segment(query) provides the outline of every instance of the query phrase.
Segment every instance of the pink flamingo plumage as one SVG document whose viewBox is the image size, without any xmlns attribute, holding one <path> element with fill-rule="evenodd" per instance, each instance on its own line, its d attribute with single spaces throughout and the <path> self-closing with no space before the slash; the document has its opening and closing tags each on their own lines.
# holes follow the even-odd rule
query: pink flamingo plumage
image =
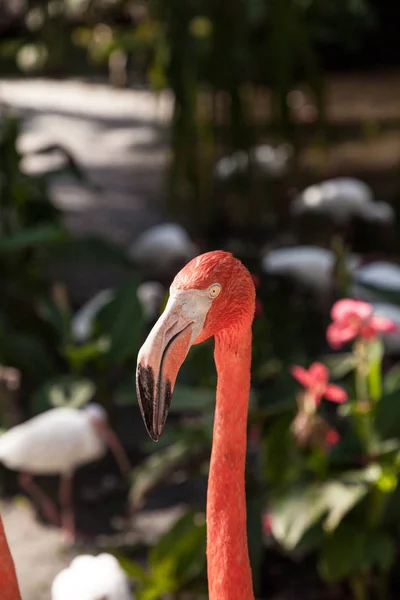
<svg viewBox="0 0 400 600">
<path fill-rule="evenodd" d="M 253 600 L 254 596 L 246 534 L 245 466 L 247 418 L 250 384 L 251 349 L 251 328 L 255 307 L 255 290 L 251 276 L 241 262 L 229 253 L 216 251 L 198 256 L 186 265 L 175 278 L 171 286 L 168 304 L 139 352 L 137 372 L 137 393 L 146 428 L 153 440 L 158 440 L 164 428 L 178 371 L 192 345 L 203 341 L 211 336 L 215 337 L 215 360 L 218 377 L 212 450 L 207 495 L 207 547 L 209 600 Z"/>
<path fill-rule="evenodd" d="M 0 516 L 0 596 L 2 600 L 21 600 L 21 597 L 17 580 L 14 563 L 9 548 L 5 534 L 3 523 Z"/>
</svg>

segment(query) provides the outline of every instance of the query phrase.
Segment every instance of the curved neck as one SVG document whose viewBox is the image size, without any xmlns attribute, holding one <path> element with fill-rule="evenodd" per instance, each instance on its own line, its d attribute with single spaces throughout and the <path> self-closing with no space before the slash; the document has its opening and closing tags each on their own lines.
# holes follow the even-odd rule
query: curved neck
<svg viewBox="0 0 400 600">
<path fill-rule="evenodd" d="M 246 439 L 248 404 L 250 388 L 251 347 L 251 327 L 239 331 L 225 332 L 215 337 L 215 359 L 218 376 L 217 393 L 207 501 L 207 545 L 209 600 L 254 600 L 252 580 L 247 544 L 246 519 L 245 477 Z"/>
<path fill-rule="evenodd" d="M 0 596 L 1 600 L 21 600 L 14 564 L 9 548 L 5 534 L 4 527 L 0 516 Z"/>
</svg>

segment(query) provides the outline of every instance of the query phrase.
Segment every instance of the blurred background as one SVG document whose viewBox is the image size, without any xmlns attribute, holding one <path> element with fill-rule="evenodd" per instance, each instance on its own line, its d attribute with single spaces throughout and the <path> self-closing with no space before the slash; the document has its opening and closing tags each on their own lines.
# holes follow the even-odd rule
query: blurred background
<svg viewBox="0 0 400 600">
<path fill-rule="evenodd" d="M 356 479 L 353 496 L 339 486 L 329 488 L 330 504 L 322 505 L 314 487 L 370 464 L 346 430 L 346 415 L 324 408 L 324 419 L 335 426 L 336 437 L 294 427 L 297 385 L 290 375 L 291 364 L 307 365 L 318 358 L 330 366 L 333 378 L 348 381 L 348 355 L 333 354 L 324 338 L 332 303 L 340 297 L 362 298 L 400 325 L 400 77 L 399 4 L 392 0 L 15 0 L 0 0 L 0 424 L 3 432 L 50 409 L 68 406 L 79 409 L 92 400 L 103 406 L 133 465 L 129 477 L 122 476 L 111 454 L 78 469 L 73 478 L 73 503 L 80 540 L 71 547 L 34 501 L 28 500 L 16 472 L 1 464 L 2 512 L 21 583 L 23 600 L 49 600 L 52 579 L 77 553 L 106 551 L 115 554 L 129 578 L 137 600 L 206 598 L 204 515 L 216 380 L 211 342 L 193 348 L 179 376 L 166 432 L 156 446 L 147 436 L 137 404 L 134 379 L 137 352 L 165 304 L 170 283 L 178 270 L 197 253 L 224 248 L 242 259 L 253 274 L 257 290 L 247 472 L 249 545 L 257 598 L 279 600 L 387 600 L 400 597 L 398 570 L 400 515 L 398 500 L 399 445 L 381 447 L 379 478 Z M 385 338 L 384 372 L 389 376 L 381 412 L 381 439 L 398 443 L 400 427 L 400 335 Z M 362 503 L 377 488 L 385 495 L 385 513 L 375 530 L 368 527 L 377 504 Z M 58 503 L 58 477 L 40 475 L 35 481 Z M 331 510 L 330 532 L 320 521 Z"/>
</svg>

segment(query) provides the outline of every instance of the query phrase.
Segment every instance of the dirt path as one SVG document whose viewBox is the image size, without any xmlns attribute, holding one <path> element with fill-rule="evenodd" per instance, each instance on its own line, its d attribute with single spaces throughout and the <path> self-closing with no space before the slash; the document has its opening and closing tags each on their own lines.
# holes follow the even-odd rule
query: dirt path
<svg viewBox="0 0 400 600">
<path fill-rule="evenodd" d="M 53 528 L 43 526 L 35 521 L 32 509 L 27 502 L 9 504 L 1 503 L 0 508 L 8 540 L 15 563 L 22 596 L 22 600 L 50 600 L 50 591 L 51 583 L 57 573 L 68 565 L 74 554 L 67 548 L 61 532 Z"/>
</svg>

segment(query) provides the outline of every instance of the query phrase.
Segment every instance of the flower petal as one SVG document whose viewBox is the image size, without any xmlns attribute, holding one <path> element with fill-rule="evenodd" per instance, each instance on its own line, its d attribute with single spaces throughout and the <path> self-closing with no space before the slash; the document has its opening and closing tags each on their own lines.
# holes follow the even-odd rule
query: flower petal
<svg viewBox="0 0 400 600">
<path fill-rule="evenodd" d="M 312 383 L 311 385 L 314 386 L 316 385 L 320 387 L 326 385 L 328 381 L 329 377 L 329 371 L 327 367 L 321 363 L 316 362 L 311 365 L 309 369 L 309 373 Z"/>
<path fill-rule="evenodd" d="M 369 326 L 374 329 L 375 332 L 392 332 L 398 329 L 398 325 L 393 321 L 389 318 L 377 315 L 373 315 L 369 321 Z"/>
<path fill-rule="evenodd" d="M 295 365 L 291 368 L 291 373 L 294 378 L 305 387 L 308 388 L 311 384 L 312 386 L 312 379 L 310 375 L 309 371 L 308 371 L 302 367 Z"/>
<path fill-rule="evenodd" d="M 342 403 L 346 401 L 348 397 L 346 391 L 340 387 L 333 384 L 329 384 L 326 389 L 324 395 L 327 399 L 333 402 L 338 403 Z"/>
<path fill-rule="evenodd" d="M 350 316 L 357 316 L 362 320 L 366 319 L 372 315 L 373 307 L 368 303 L 363 301 L 351 299 L 341 299 L 334 304 L 331 310 L 331 316 L 334 321 L 344 319 L 346 319 Z"/>
<path fill-rule="evenodd" d="M 329 325 L 326 332 L 327 340 L 330 346 L 335 349 L 340 348 L 344 344 L 356 337 L 358 333 L 358 329 L 353 325 L 343 322 L 335 321 Z"/>
</svg>

